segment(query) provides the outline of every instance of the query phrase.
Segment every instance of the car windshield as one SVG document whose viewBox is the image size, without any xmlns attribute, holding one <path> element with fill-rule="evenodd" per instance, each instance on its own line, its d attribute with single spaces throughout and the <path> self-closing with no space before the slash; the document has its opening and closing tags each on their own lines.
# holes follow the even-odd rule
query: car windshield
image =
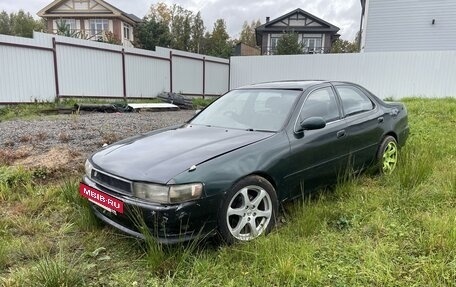
<svg viewBox="0 0 456 287">
<path fill-rule="evenodd" d="M 295 101 L 301 92 L 297 90 L 259 89 L 255 90 L 251 89 L 234 90 L 226 94 L 208 107 L 195 117 L 190 124 L 212 126 L 227 128 L 242 129 L 260 131 L 277 131 L 281 129 L 286 119 L 290 112 Z"/>
</svg>

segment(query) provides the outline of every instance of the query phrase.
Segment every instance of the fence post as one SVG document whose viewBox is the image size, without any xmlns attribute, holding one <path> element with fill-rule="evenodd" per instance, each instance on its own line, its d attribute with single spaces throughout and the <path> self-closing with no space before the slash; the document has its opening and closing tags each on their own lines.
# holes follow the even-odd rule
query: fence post
<svg viewBox="0 0 456 287">
<path fill-rule="evenodd" d="M 172 51 L 169 52 L 170 66 L 170 93 L 173 93 L 173 79 L 172 64 Z"/>
<path fill-rule="evenodd" d="M 123 89 L 123 96 L 125 101 L 127 100 L 126 83 L 126 79 L 125 62 L 125 50 L 123 47 L 121 52 L 122 58 L 122 71 Z"/>
<path fill-rule="evenodd" d="M 54 72 L 55 86 L 56 94 L 56 98 L 58 102 L 60 98 L 59 86 L 58 73 L 57 57 L 56 50 L 56 41 L 54 36 L 52 39 L 52 48 L 53 56 Z"/>
<path fill-rule="evenodd" d="M 203 96 L 202 94 L 204 100 L 205 98 L 205 85 L 206 81 L 205 77 L 206 63 L 206 59 L 207 58 L 203 57 Z"/>
<path fill-rule="evenodd" d="M 228 91 L 230 90 L 230 86 L 231 74 L 231 57 L 229 57 L 228 70 Z"/>
</svg>

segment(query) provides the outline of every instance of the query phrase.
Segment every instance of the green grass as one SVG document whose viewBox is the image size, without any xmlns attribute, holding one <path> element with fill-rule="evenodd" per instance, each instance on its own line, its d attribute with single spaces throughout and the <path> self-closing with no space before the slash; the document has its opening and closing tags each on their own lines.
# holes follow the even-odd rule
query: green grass
<svg viewBox="0 0 456 287">
<path fill-rule="evenodd" d="M 3 121 L 19 118 L 24 118 L 26 119 L 35 117 L 41 114 L 46 110 L 55 109 L 57 104 L 53 103 L 34 103 L 32 104 L 10 105 L 4 106 L 0 106 L 0 122 Z"/>
<path fill-rule="evenodd" d="M 206 99 L 200 98 L 194 98 L 192 101 L 193 107 L 196 109 L 201 109 L 205 107 L 214 101 L 217 98 L 204 98 Z"/>
<path fill-rule="evenodd" d="M 250 243 L 231 246 L 187 244 L 170 247 L 159 245 L 151 236 L 143 242 L 125 236 L 111 228 L 100 224 L 77 194 L 77 178 L 69 178 L 62 182 L 51 182 L 44 185 L 33 177 L 33 172 L 7 166 L 0 167 L 0 282 L 5 286 L 416 286 L 456 286 L 456 131 L 456 99 L 406 99 L 411 129 L 410 138 L 401 153 L 398 169 L 389 177 L 365 174 L 357 177 L 349 177 L 339 183 L 334 190 L 328 190 L 287 206 L 284 222 L 269 235 Z"/>
</svg>

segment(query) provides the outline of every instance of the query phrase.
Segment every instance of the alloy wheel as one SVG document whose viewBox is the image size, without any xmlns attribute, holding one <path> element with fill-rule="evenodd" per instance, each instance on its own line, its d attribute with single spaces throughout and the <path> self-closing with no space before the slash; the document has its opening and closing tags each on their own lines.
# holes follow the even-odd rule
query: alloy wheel
<svg viewBox="0 0 456 287">
<path fill-rule="evenodd" d="M 251 185 L 243 188 L 237 192 L 232 198 L 228 206 L 226 218 L 228 229 L 232 236 L 239 240 L 245 241 L 253 239 L 263 234 L 273 215 L 273 207 L 271 198 L 267 192 L 260 186 Z"/>
<path fill-rule="evenodd" d="M 385 148 L 383 153 L 382 160 L 382 170 L 384 174 L 391 174 L 395 168 L 396 167 L 397 161 L 398 149 L 396 143 L 392 141 L 390 141 Z"/>
</svg>

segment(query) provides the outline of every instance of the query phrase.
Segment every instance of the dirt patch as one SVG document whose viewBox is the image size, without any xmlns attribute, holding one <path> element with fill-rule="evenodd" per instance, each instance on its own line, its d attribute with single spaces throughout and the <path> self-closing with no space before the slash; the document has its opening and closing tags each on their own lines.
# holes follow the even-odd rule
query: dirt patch
<svg viewBox="0 0 456 287">
<path fill-rule="evenodd" d="M 10 148 L 6 148 L 0 149 L 0 165 L 4 164 L 5 165 L 9 165 L 18 160 L 26 158 L 30 155 L 33 148 L 30 146 L 22 146 L 17 149 Z"/>
<path fill-rule="evenodd" d="M 21 159 L 14 162 L 15 165 L 20 165 L 29 168 L 45 168 L 50 171 L 62 170 L 62 169 L 66 170 L 70 169 L 74 164 L 76 169 L 80 164 L 78 164 L 82 161 L 81 154 L 75 151 L 64 145 L 54 146 L 48 151 L 44 153 L 29 156 Z"/>
</svg>

